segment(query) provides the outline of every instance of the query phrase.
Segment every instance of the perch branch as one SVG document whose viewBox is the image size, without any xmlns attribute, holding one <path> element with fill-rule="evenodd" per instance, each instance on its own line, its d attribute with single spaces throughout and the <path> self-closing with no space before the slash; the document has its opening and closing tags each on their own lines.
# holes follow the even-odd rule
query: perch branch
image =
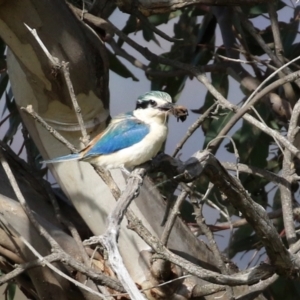
<svg viewBox="0 0 300 300">
<path fill-rule="evenodd" d="M 132 299 L 143 300 L 145 299 L 140 292 L 131 278 L 124 264 L 121 256 L 118 249 L 117 241 L 119 232 L 119 228 L 128 207 L 133 200 L 138 196 L 141 184 L 142 184 L 142 177 L 144 177 L 147 169 L 138 169 L 133 171 L 128 180 L 126 189 L 122 194 L 120 198 L 117 202 L 117 205 L 107 218 L 108 225 L 106 230 L 104 234 L 100 236 L 90 238 L 85 244 L 95 243 L 99 242 L 105 246 L 108 251 L 108 258 L 112 268 L 117 275 L 120 281 Z"/>
</svg>

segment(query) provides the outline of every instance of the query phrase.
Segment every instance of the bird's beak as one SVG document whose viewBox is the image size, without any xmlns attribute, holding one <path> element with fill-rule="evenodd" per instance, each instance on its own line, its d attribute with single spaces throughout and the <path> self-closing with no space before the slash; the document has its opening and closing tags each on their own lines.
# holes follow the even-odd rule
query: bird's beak
<svg viewBox="0 0 300 300">
<path fill-rule="evenodd" d="M 164 104 L 159 106 L 158 107 L 159 110 L 167 112 L 171 112 L 173 109 L 174 105 L 175 104 L 171 103 L 168 102 Z"/>
</svg>

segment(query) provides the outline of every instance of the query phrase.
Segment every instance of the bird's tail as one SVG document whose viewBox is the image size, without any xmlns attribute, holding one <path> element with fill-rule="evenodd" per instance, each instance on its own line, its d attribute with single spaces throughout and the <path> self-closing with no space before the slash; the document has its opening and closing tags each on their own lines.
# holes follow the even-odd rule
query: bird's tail
<svg viewBox="0 0 300 300">
<path fill-rule="evenodd" d="M 71 154 L 63 156 L 48 160 L 42 161 L 47 164 L 52 163 L 56 163 L 68 161 L 78 160 L 82 157 L 81 156 L 79 153 L 74 153 L 76 154 Z"/>
</svg>

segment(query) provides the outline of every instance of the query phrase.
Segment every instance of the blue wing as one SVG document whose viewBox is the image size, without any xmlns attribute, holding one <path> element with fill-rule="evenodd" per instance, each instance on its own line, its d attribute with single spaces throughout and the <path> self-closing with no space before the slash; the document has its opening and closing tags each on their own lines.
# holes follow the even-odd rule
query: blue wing
<svg viewBox="0 0 300 300">
<path fill-rule="evenodd" d="M 131 146 L 141 141 L 149 132 L 149 125 L 148 125 L 133 117 L 128 115 L 124 115 L 116 119 L 111 122 L 109 126 L 96 143 L 91 142 L 91 145 L 87 147 L 84 151 L 83 159 L 93 156 L 97 156 L 103 154 L 110 154 L 120 150 Z"/>
<path fill-rule="evenodd" d="M 75 154 L 70 154 L 63 156 L 58 157 L 53 159 L 42 161 L 47 164 L 50 163 L 56 163 L 75 160 L 80 160 L 81 156 L 79 153 L 73 153 Z"/>
</svg>

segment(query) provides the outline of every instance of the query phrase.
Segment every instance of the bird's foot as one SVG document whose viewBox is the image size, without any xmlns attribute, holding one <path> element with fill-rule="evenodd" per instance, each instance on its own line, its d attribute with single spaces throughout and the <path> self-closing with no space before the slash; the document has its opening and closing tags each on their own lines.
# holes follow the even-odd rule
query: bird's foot
<svg viewBox="0 0 300 300">
<path fill-rule="evenodd" d="M 135 174 L 132 170 L 132 172 L 125 168 L 126 167 L 122 167 L 120 168 L 127 176 L 127 180 L 131 177 L 137 178 L 141 184 L 143 181 L 143 179 L 141 175 L 137 174 Z"/>
</svg>

